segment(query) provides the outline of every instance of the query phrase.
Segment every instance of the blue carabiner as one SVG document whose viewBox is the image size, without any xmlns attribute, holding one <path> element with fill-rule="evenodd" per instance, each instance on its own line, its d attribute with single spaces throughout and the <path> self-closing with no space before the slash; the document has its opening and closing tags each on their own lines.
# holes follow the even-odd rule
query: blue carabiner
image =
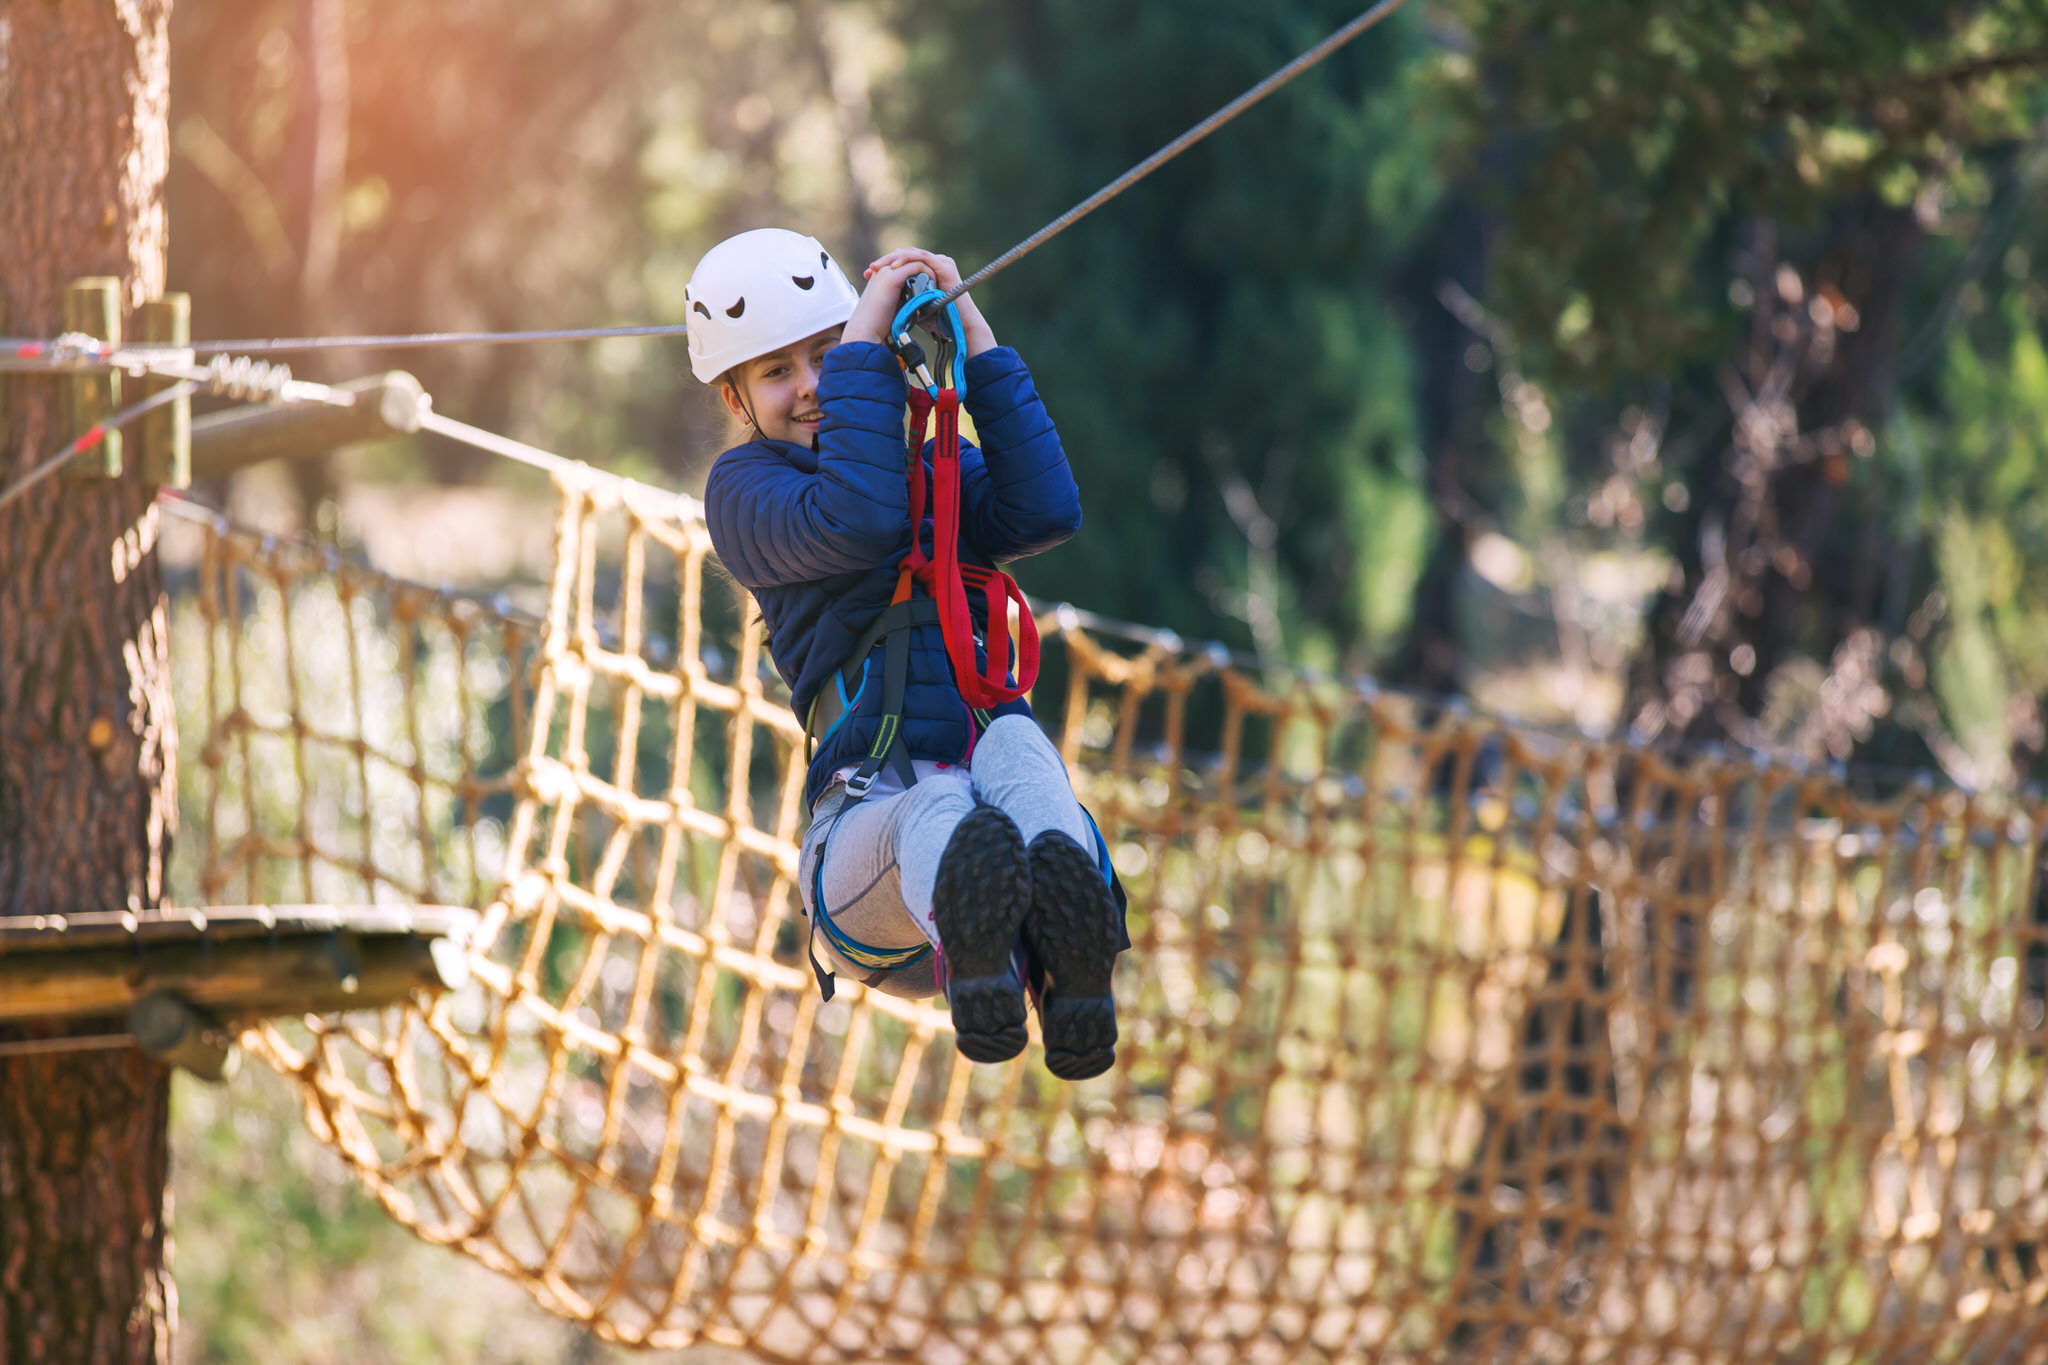
<svg viewBox="0 0 2048 1365">
<path fill-rule="evenodd" d="M 891 350 L 899 350 L 914 344 L 909 330 L 916 314 L 933 303 L 945 299 L 945 292 L 933 287 L 916 294 L 900 307 L 891 324 Z M 952 386 L 963 399 L 966 391 L 964 327 L 956 304 L 949 302 L 944 305 L 944 312 L 952 337 Z M 939 386 L 929 372 L 921 367 L 919 379 L 931 397 L 936 400 Z"/>
</svg>

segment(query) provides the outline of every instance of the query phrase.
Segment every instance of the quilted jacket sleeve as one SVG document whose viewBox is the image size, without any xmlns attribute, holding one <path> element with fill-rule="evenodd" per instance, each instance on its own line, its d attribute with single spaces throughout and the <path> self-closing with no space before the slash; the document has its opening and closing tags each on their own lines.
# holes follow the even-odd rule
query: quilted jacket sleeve
<svg viewBox="0 0 2048 1365">
<path fill-rule="evenodd" d="M 898 363 L 882 345 L 854 342 L 831 349 L 823 359 L 819 387 L 820 420 L 814 469 L 804 468 L 812 453 L 780 442 L 755 441 L 726 452 L 714 465 L 705 485 L 706 523 L 722 562 L 738 581 L 751 590 L 809 581 L 873 567 L 892 559 L 906 539 L 908 516 L 903 447 L 904 386 Z"/>
<path fill-rule="evenodd" d="M 968 360 L 966 406 L 983 444 L 979 456 L 963 451 L 962 480 L 963 531 L 970 543 L 992 560 L 1009 560 L 1041 552 L 1068 540 L 1080 527 L 1082 517 L 1079 493 L 1057 433 L 1016 350 L 998 346 Z"/>
</svg>

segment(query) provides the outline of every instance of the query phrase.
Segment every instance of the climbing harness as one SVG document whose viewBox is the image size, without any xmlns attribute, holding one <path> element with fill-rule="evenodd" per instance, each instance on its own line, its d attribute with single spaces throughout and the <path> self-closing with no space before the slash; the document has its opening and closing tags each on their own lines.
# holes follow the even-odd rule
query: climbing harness
<svg viewBox="0 0 2048 1365">
<path fill-rule="evenodd" d="M 905 465 L 912 542 L 900 561 L 892 601 L 863 634 L 831 682 L 812 702 L 805 727 L 813 751 L 857 706 L 867 684 L 871 654 L 878 645 L 884 650 L 880 716 L 874 736 L 856 772 L 819 802 L 820 816 L 833 821 L 820 845 L 813 876 L 810 961 L 826 1000 L 834 994 L 833 980 L 815 955 L 815 936 L 821 930 L 841 957 L 881 975 L 916 964 L 932 952 L 930 943 L 893 951 L 853 941 L 833 924 L 824 899 L 823 868 L 830 835 L 845 810 L 865 797 L 886 765 L 909 787 L 917 778 L 901 740 L 911 635 L 919 627 L 938 624 L 956 686 L 979 734 L 992 721 L 991 708 L 1022 698 L 1036 681 L 1040 643 L 1030 606 L 1013 578 L 998 570 L 959 562 L 961 480 L 958 414 L 966 388 L 964 327 L 957 310 L 926 274 L 914 275 L 885 342 L 905 372 L 910 409 Z M 988 624 L 977 636 L 967 594 L 969 584 L 981 592 Z M 936 365 L 930 364 L 914 332 L 922 326 L 935 341 Z M 923 530 L 928 499 L 932 523 L 932 551 L 924 549 Z M 924 447 L 936 413 L 928 489 Z M 1020 616 L 1013 652 L 1009 616 L 1013 603 Z"/>
<path fill-rule="evenodd" d="M 957 412 L 966 387 L 964 331 L 955 305 L 943 305 L 943 330 L 938 339 L 940 384 L 912 332 L 915 317 L 942 298 L 927 276 L 919 275 L 892 323 L 888 344 L 906 373 L 911 413 L 906 449 L 906 475 L 911 543 L 901 560 L 891 602 L 857 642 L 831 684 L 812 701 L 805 729 L 813 746 L 837 728 L 865 690 L 870 656 L 877 645 L 884 646 L 881 720 L 868 752 L 846 787 L 855 801 L 865 796 L 901 736 L 903 699 L 907 684 L 910 632 L 921 626 L 938 624 L 959 693 L 983 729 L 992 708 L 1024 697 L 1036 679 L 1040 644 L 1030 607 L 1014 580 L 1002 571 L 959 562 L 961 476 Z M 922 535 L 928 496 L 924 449 L 934 411 L 939 416 L 929 479 L 933 550 L 925 552 Z M 985 634 L 977 636 L 965 589 L 970 583 L 981 590 L 988 619 Z M 1014 654 L 1015 682 L 1009 681 L 1013 655 L 1008 616 L 1012 603 L 1020 610 L 1020 626 Z M 907 759 L 898 754 L 894 767 L 907 785 L 915 781 Z M 976 664 L 976 649 L 985 650 L 985 664 Z"/>
<path fill-rule="evenodd" d="M 814 698 L 806 716 L 807 758 L 851 715 L 867 690 L 873 650 L 883 648 L 879 722 L 856 772 L 821 796 L 814 818 L 831 822 L 820 842 L 811 879 L 809 961 L 826 1001 L 834 998 L 834 978 L 816 957 L 815 938 L 821 932 L 844 960 L 869 971 L 868 986 L 933 955 L 932 944 L 892 950 L 861 943 L 837 927 L 824 901 L 824 866 L 830 838 L 847 809 L 865 798 L 885 766 L 895 772 L 906 789 L 918 780 L 901 738 L 911 636 L 918 627 L 939 625 L 957 688 L 979 734 L 992 722 L 991 708 L 1022 698 L 1036 681 L 1040 642 L 1030 606 L 1014 579 L 999 570 L 959 562 L 961 477 L 958 414 L 966 388 L 964 328 L 956 305 L 924 275 L 917 275 L 892 322 L 887 343 L 905 372 L 911 410 L 905 462 L 912 541 L 900 562 L 892 601 L 862 635 L 828 685 Z M 1099 829 L 1084 808 L 1094 839 L 1096 860 L 1120 910 L 1127 903 Z M 982 593 L 987 625 L 977 636 L 967 593 L 970 584 Z M 929 362 L 914 330 L 921 327 L 935 340 L 936 362 Z M 932 516 L 932 550 L 925 552 L 922 531 L 928 499 Z M 924 445 L 936 415 L 928 490 Z M 1013 603 L 1020 617 L 1013 651 L 1008 617 Z"/>
</svg>

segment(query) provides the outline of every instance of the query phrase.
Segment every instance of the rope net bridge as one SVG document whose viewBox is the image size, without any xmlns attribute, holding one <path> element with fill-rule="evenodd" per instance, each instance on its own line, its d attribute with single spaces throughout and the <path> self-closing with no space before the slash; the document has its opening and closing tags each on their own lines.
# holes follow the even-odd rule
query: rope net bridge
<svg viewBox="0 0 2048 1365">
<path fill-rule="evenodd" d="M 309 1122 L 403 1223 L 520 1280 L 546 1307 L 632 1345 L 723 1344 L 775 1362 L 2040 1360 L 2048 1349 L 2048 939 L 2037 876 L 2048 812 L 2035 802 L 1917 788 L 1860 798 L 1829 777 L 1561 739 L 1383 693 L 1269 675 L 1167 642 L 1140 647 L 1054 612 L 1037 704 L 1107 833 L 1133 898 L 1118 1067 L 1078 1087 L 1054 1081 L 1036 1059 L 979 1069 L 956 1056 L 944 1009 L 842 985 L 825 1005 L 803 964 L 794 884 L 803 748 L 752 617 L 716 570 L 694 503 L 559 468 L 556 574 L 526 606 L 405 585 L 310 546 L 251 535 L 188 509 L 170 523 L 197 568 L 176 576 L 173 644 L 187 752 L 184 884 L 194 904 L 347 901 L 466 904 L 485 912 L 461 990 L 379 1010 L 256 1025 L 244 1042 L 301 1088 Z"/>
</svg>

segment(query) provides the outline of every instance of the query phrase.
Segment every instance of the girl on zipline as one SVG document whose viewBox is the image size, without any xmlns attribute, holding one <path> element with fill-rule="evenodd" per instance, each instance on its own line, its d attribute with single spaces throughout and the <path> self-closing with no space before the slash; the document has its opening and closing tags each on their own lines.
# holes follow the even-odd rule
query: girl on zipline
<svg viewBox="0 0 2048 1365">
<path fill-rule="evenodd" d="M 1097 830 L 1076 799 L 1060 755 L 1038 727 L 1005 663 L 1010 628 L 994 565 L 1060 545 L 1081 525 L 1080 496 L 1057 434 L 1016 351 L 1000 346 L 970 297 L 958 298 L 965 404 L 985 448 L 959 442 L 957 464 L 940 476 L 936 441 L 913 466 L 906 440 L 906 369 L 886 344 L 909 281 L 923 273 L 948 290 L 961 281 L 953 260 L 919 249 L 894 251 L 869 264 L 859 293 L 816 239 L 775 228 L 730 237 L 705 255 L 689 282 L 689 345 L 694 376 L 714 386 L 751 438 L 720 455 L 706 481 L 706 524 L 724 567 L 755 596 L 768 629 L 770 650 L 814 746 L 804 795 L 812 817 L 798 864 L 815 972 L 828 999 L 833 985 L 818 952 L 871 987 L 907 997 L 947 996 L 961 1053 L 977 1062 L 1008 1061 L 1024 1048 L 1027 993 L 1037 1003 L 1048 1069 L 1067 1080 L 1096 1076 L 1112 1064 L 1117 1033 L 1110 979 L 1116 953 L 1128 946 L 1116 884 Z M 950 519 L 948 489 L 957 490 L 957 570 L 934 528 Z M 1015 658 L 1017 675 L 1035 667 L 1035 635 Z M 960 579 L 985 587 L 962 607 Z M 973 706 L 962 693 L 1011 699 Z"/>
</svg>

